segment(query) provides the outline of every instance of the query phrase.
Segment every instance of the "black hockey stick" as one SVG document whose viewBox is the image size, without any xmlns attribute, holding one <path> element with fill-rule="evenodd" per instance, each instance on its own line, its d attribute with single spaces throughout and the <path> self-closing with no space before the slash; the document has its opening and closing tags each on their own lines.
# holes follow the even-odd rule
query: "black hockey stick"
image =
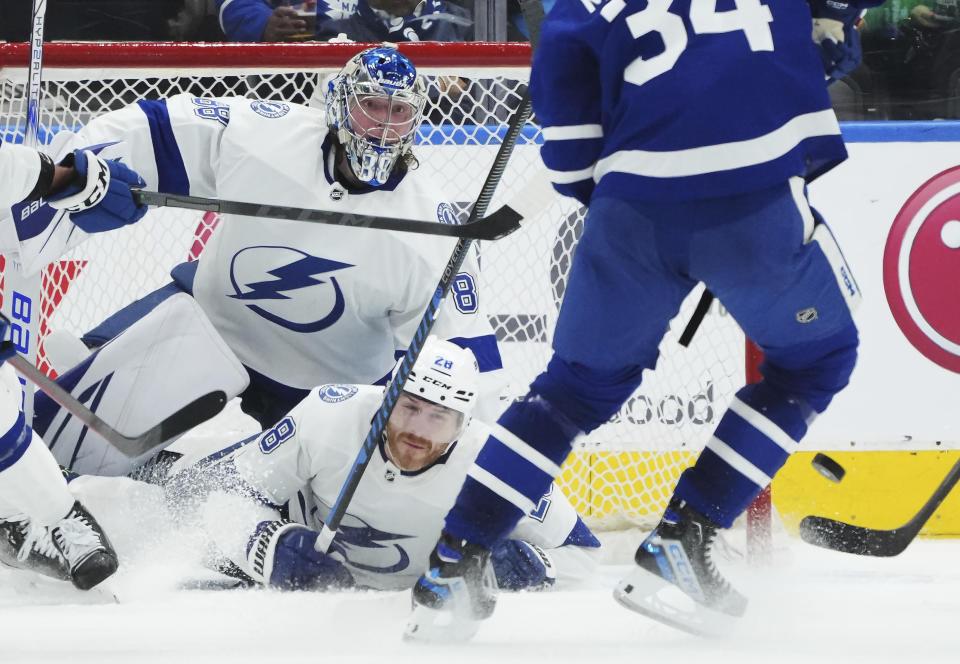
<svg viewBox="0 0 960 664">
<path fill-rule="evenodd" d="M 222 391 L 213 391 L 198 398 L 139 436 L 129 437 L 118 432 L 57 383 L 49 378 L 25 358 L 19 355 L 14 355 L 6 359 L 19 373 L 27 378 L 86 426 L 104 438 L 111 445 L 126 456 L 133 458 L 143 454 L 165 441 L 181 434 L 200 423 L 218 414 L 226 404 L 226 394 Z"/>
<path fill-rule="evenodd" d="M 701 295 L 700 299 L 685 328 L 679 339 L 679 344 L 687 348 L 706 315 L 714 299 L 714 295 L 709 289 L 705 289 Z"/>
<path fill-rule="evenodd" d="M 457 225 L 406 219 L 353 214 L 323 210 L 290 207 L 170 194 L 142 190 L 133 192 L 135 201 L 139 204 L 207 211 L 246 216 L 310 222 L 323 224 L 391 230 L 424 234 L 486 240 L 497 240 L 520 228 L 521 215 L 506 204 L 485 218 L 476 218 L 472 215 L 466 223 Z"/>
<path fill-rule="evenodd" d="M 439 283 L 430 301 L 396 374 L 387 389 L 382 405 L 373 418 L 371 428 L 367 435 L 314 546 L 318 551 L 325 552 L 329 550 L 343 517 L 381 438 L 404 385 L 430 331 L 434 325 L 441 302 L 450 289 L 452 283 L 469 251 L 472 241 L 471 237 L 460 237 L 443 272 Z M 471 212 L 466 226 L 483 216 L 492 198 L 520 132 L 531 115 L 531 102 L 526 86 L 521 86 L 522 91 L 520 104 L 511 117 L 506 133 Z"/>
<path fill-rule="evenodd" d="M 960 460 L 958 460 L 949 471 L 941 483 L 914 517 L 901 526 L 890 530 L 879 530 L 855 525 L 819 516 L 807 516 L 801 521 L 799 529 L 801 537 L 805 542 L 818 546 L 852 554 L 885 557 L 895 556 L 901 553 L 916 536 L 960 479 Z"/>
</svg>

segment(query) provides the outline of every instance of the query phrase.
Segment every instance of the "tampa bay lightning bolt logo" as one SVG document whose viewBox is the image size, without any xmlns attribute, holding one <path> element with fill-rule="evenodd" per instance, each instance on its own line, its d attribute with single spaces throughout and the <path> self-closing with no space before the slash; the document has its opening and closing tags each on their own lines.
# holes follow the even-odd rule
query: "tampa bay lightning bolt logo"
<svg viewBox="0 0 960 664">
<path fill-rule="evenodd" d="M 318 393 L 321 400 L 328 403 L 338 403 L 348 399 L 358 392 L 357 387 L 350 385 L 343 385 L 329 384 L 318 387 Z"/>
<path fill-rule="evenodd" d="M 258 114 L 267 118 L 274 119 L 282 117 L 289 113 L 291 107 L 287 103 L 272 101 L 256 100 L 251 103 L 251 109 Z"/>
<path fill-rule="evenodd" d="M 247 308 L 259 316 L 277 325 L 298 333 L 314 333 L 330 327 L 343 315 L 345 308 L 344 296 L 336 277 L 330 276 L 324 280 L 317 276 L 352 267 L 353 265 L 313 256 L 297 249 L 281 246 L 254 246 L 244 248 L 235 254 L 230 264 L 230 278 L 234 293 L 227 296 L 246 303 Z M 317 312 L 324 312 L 319 318 Z"/>
<path fill-rule="evenodd" d="M 459 220 L 453 208 L 453 206 L 445 202 L 439 204 L 437 211 L 437 215 L 440 223 L 450 225 L 459 225 Z"/>
<path fill-rule="evenodd" d="M 351 515 L 347 518 L 362 524 L 358 526 L 351 526 L 341 523 L 331 547 L 333 551 L 339 552 L 352 567 L 370 572 L 386 574 L 400 572 L 406 569 L 410 563 L 409 555 L 403 547 L 392 541 L 411 538 L 411 536 L 386 532 L 372 527 L 361 519 Z M 396 552 L 386 560 L 396 559 L 394 563 L 378 566 L 360 563 L 354 559 L 361 553 L 358 549 L 366 549 L 365 555 L 369 556 L 373 550 L 392 548 Z"/>
</svg>

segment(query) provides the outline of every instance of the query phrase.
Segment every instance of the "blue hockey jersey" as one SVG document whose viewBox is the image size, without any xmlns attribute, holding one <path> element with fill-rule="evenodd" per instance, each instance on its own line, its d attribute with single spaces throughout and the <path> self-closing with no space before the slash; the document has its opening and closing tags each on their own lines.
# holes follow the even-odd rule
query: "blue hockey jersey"
<svg viewBox="0 0 960 664">
<path fill-rule="evenodd" d="M 544 129 L 542 156 L 557 190 L 586 204 L 592 195 L 607 193 L 640 200 L 686 200 L 731 195 L 762 189 L 796 176 L 812 179 L 847 157 L 840 130 L 828 98 L 821 61 L 812 39 L 811 10 L 803 0 L 712 0 L 559 0 L 542 25 L 541 42 L 535 54 L 530 87 L 534 109 Z"/>
</svg>

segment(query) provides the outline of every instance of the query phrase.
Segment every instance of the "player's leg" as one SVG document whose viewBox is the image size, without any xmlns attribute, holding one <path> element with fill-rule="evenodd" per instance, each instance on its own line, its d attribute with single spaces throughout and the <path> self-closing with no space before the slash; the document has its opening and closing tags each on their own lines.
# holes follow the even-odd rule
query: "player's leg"
<svg viewBox="0 0 960 664">
<path fill-rule="evenodd" d="M 154 426 L 195 399 L 213 390 L 223 390 L 230 399 L 247 387 L 248 378 L 245 370 L 205 316 L 197 303 L 187 294 L 179 293 L 165 299 L 146 315 L 81 363 L 58 378 L 58 382 L 105 420 L 127 435 L 136 435 Z M 44 439 L 61 465 L 83 474 L 124 475 L 157 451 L 151 450 L 138 459 L 129 459 L 43 394 L 37 393 L 34 426 Z M 158 448 L 170 443 L 165 440 Z"/>
<path fill-rule="evenodd" d="M 5 364 L 0 369 L 0 561 L 11 566 L 32 569 L 44 574 L 71 581 L 80 589 L 89 589 L 111 575 L 117 568 L 117 559 L 108 539 L 95 520 L 71 494 L 59 467 L 41 439 L 26 425 L 19 407 L 21 396 L 20 384 L 12 368 Z"/>
<path fill-rule="evenodd" d="M 672 258 L 663 254 L 656 222 L 642 213 L 642 206 L 603 197 L 592 202 L 574 260 L 554 338 L 555 353 L 546 371 L 535 379 L 523 400 L 510 406 L 499 419 L 470 472 L 445 525 L 445 533 L 431 559 L 431 568 L 414 591 L 418 607 L 411 619 L 407 636 L 417 639 L 456 639 L 471 635 L 478 619 L 488 616 L 493 607 L 484 584 L 489 548 L 507 536 L 524 514 L 532 511 L 551 483 L 571 449 L 573 438 L 607 422 L 639 385 L 643 369 L 655 366 L 660 338 L 694 282 L 683 278 L 667 276 L 665 266 Z M 446 597 L 457 599 L 450 587 L 474 589 L 476 595 L 458 602 L 465 607 L 456 621 L 449 622 Z"/>
<path fill-rule="evenodd" d="M 689 629 L 710 629 L 696 621 L 707 618 L 695 609 L 687 616 L 660 610 L 651 591 L 661 585 L 664 568 L 670 570 L 678 584 L 701 604 L 735 616 L 745 611 L 746 600 L 727 585 L 710 561 L 710 547 L 717 528 L 728 528 L 768 483 L 801 441 L 813 419 L 847 383 L 856 360 L 857 334 L 850 308 L 860 296 L 854 280 L 825 224 L 816 225 L 799 181 L 770 190 L 701 205 L 700 217 L 714 220 L 715 224 L 694 234 L 690 250 L 691 273 L 705 281 L 750 337 L 764 350 L 763 380 L 740 389 L 693 467 L 683 473 L 661 524 L 639 548 L 635 559 L 641 568 L 621 582 L 616 595 L 623 604 Z"/>
</svg>

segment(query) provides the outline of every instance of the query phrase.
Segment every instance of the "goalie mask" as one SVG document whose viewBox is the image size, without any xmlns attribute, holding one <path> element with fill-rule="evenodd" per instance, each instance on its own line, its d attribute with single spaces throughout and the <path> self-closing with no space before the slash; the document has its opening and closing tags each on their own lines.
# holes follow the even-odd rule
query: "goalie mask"
<svg viewBox="0 0 960 664">
<path fill-rule="evenodd" d="M 383 46 L 365 50 L 350 59 L 338 75 L 328 83 L 326 97 L 327 123 L 337 131 L 337 138 L 345 148 L 350 166 L 357 179 L 372 186 L 381 186 L 388 180 L 398 160 L 410 152 L 416 131 L 420 124 L 426 100 L 424 84 L 412 63 L 395 49 Z"/>
<path fill-rule="evenodd" d="M 416 471 L 432 463 L 446 451 L 451 443 L 458 439 L 468 424 L 478 393 L 479 372 L 477 362 L 471 351 L 431 336 L 427 340 L 410 373 L 387 425 L 386 445 L 387 455 L 400 470 Z M 401 359 L 394 371 L 394 376 L 400 365 Z"/>
</svg>

